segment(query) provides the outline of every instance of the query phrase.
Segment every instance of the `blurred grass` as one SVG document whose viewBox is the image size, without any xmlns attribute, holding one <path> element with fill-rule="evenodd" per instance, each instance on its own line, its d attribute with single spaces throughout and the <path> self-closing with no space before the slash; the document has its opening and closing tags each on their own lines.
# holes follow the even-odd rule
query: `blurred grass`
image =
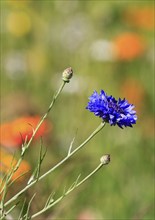
<svg viewBox="0 0 155 220">
<path fill-rule="evenodd" d="M 85 110 L 89 95 L 95 90 L 104 89 L 108 94 L 112 94 L 117 97 L 124 97 L 120 89 L 125 79 L 131 78 L 137 80 L 142 87 L 145 94 L 142 98 L 142 104 L 138 112 L 138 120 L 133 129 L 121 129 L 107 125 L 82 151 L 52 175 L 44 180 L 37 189 L 38 195 L 32 207 L 32 211 L 42 207 L 40 203 L 45 201 L 51 191 L 56 190 L 58 196 L 65 186 L 70 186 L 80 173 L 84 176 L 94 168 L 103 154 L 110 153 L 112 158 L 111 163 L 97 174 L 87 183 L 46 214 L 39 218 L 56 216 L 55 219 L 77 219 L 80 212 L 86 209 L 92 210 L 99 213 L 102 219 L 146 219 L 153 220 L 154 212 L 154 113 L 153 105 L 154 93 L 154 29 L 150 30 L 126 23 L 123 14 L 128 8 L 140 9 L 144 7 L 154 8 L 152 1 L 121 1 L 40 1 L 9 1 L 1 1 L 2 15 L 1 42 L 2 40 L 1 96 L 2 112 L 0 121 L 4 122 L 19 116 L 18 103 L 30 101 L 31 105 L 26 109 L 21 109 L 20 114 L 31 111 L 42 114 L 46 109 L 61 80 L 61 73 L 66 67 L 71 66 L 75 72 L 74 77 L 63 93 L 49 117 L 49 119 L 53 125 L 53 130 L 48 142 L 44 145 L 48 147 L 48 153 L 44 162 L 42 172 L 62 158 L 66 153 L 72 138 L 76 135 L 75 146 L 82 142 L 100 123 L 100 119 L 95 118 L 92 114 Z M 128 61 L 99 61 L 92 58 L 90 50 L 92 43 L 100 39 L 112 41 L 115 37 L 124 32 L 133 32 L 145 39 L 146 47 L 146 53 L 134 60 Z M 29 29 L 24 30 L 24 20 L 21 20 L 22 27 L 21 32 L 14 27 L 10 29 L 9 16 L 17 23 L 15 15 L 21 12 L 30 20 Z M 26 158 L 35 167 L 36 153 L 39 149 L 39 141 L 29 151 Z M 16 100 L 16 95 L 12 97 L 12 94 L 22 94 L 24 99 Z M 27 194 L 28 198 L 33 193 L 34 189 Z"/>
</svg>

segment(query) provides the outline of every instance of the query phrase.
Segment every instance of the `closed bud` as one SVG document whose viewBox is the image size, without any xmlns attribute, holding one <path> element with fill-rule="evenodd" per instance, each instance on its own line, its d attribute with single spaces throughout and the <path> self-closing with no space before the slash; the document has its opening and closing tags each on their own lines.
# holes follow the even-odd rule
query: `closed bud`
<svg viewBox="0 0 155 220">
<path fill-rule="evenodd" d="M 73 71 L 71 67 L 70 67 L 66 69 L 65 69 L 62 74 L 62 80 L 65 82 L 69 82 L 73 75 Z"/>
<path fill-rule="evenodd" d="M 105 165 L 109 164 L 110 160 L 110 154 L 105 154 L 107 155 L 103 155 L 100 159 L 101 163 L 104 165 Z"/>
</svg>

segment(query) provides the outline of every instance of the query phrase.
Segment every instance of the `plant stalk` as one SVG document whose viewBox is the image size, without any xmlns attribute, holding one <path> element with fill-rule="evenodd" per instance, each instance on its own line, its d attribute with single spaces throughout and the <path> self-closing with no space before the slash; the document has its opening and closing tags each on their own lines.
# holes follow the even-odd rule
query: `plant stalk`
<svg viewBox="0 0 155 220">
<path fill-rule="evenodd" d="M 48 205 L 49 206 L 43 208 L 43 209 L 36 213 L 31 216 L 31 220 L 32 219 L 38 216 L 46 211 L 58 203 L 66 196 L 71 193 L 74 189 L 78 188 L 79 186 L 85 182 L 91 177 L 98 171 L 99 171 L 104 164 L 102 163 L 100 163 L 93 171 L 78 183 L 74 186 L 68 190 L 66 191 L 68 192 L 66 192 L 56 200 L 52 203 Z"/>
<path fill-rule="evenodd" d="M 48 175 L 61 165 L 70 158 L 78 151 L 90 141 L 100 130 L 104 127 L 106 123 L 104 122 L 102 122 L 92 134 L 80 145 L 69 154 L 57 164 L 45 173 L 39 177 L 40 178 L 34 180 L 34 181 L 29 184 L 23 189 L 14 196 L 4 204 L 4 207 L 8 206 L 11 202 L 15 201 L 19 196 L 31 187 L 37 182 L 39 181 Z"/>
</svg>

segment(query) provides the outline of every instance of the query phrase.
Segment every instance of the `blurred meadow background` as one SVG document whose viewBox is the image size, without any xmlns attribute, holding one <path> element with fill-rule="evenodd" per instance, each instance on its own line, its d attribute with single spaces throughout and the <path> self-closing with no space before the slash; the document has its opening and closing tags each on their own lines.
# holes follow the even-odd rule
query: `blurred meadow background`
<svg viewBox="0 0 155 220">
<path fill-rule="evenodd" d="M 135 105 L 138 117 L 137 124 L 132 128 L 121 129 L 117 127 L 112 127 L 108 124 L 95 138 L 70 160 L 22 196 L 29 200 L 36 190 L 37 194 L 31 206 L 31 212 L 33 213 L 42 208 L 50 193 L 54 191 L 56 197 L 72 184 L 80 173 L 83 177 L 93 170 L 99 162 L 101 156 L 107 153 L 111 154 L 111 163 L 98 172 L 94 177 L 67 197 L 63 201 L 37 219 L 73 219 L 77 220 L 102 219 L 135 219 L 154 220 L 154 214 L 154 110 L 153 105 L 154 93 L 154 1 L 104 1 L 52 0 L 38 1 L 24 0 L 20 1 L 14 0 L 1 0 L 1 136 L 0 140 L 1 150 L 1 176 L 5 173 L 10 164 L 11 158 L 15 150 L 17 158 L 20 150 L 19 132 L 29 132 L 28 122 L 35 126 L 39 117 L 46 111 L 55 91 L 61 83 L 61 75 L 64 69 L 70 66 L 74 69 L 74 75 L 69 84 L 67 84 L 47 120 L 39 135 L 43 137 L 43 146 L 48 150 L 42 166 L 42 173 L 65 157 L 70 143 L 75 135 L 74 147 L 83 142 L 99 124 L 101 120 L 85 109 L 88 102 L 88 98 L 95 89 L 99 92 L 103 88 L 110 96 L 125 98 Z M 37 162 L 40 146 L 39 138 L 32 143 L 25 158 L 20 173 L 29 170 L 28 176 L 33 171 Z M 9 198 L 26 184 L 27 176 L 22 176 L 12 187 L 7 198 Z M 20 210 L 20 204 L 13 214 L 15 219 Z"/>
</svg>

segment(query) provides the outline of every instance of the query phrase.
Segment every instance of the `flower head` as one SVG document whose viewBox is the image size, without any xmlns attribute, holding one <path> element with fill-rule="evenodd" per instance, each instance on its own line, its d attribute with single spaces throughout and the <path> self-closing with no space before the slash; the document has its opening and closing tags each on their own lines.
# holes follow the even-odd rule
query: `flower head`
<svg viewBox="0 0 155 220">
<path fill-rule="evenodd" d="M 99 95 L 95 90 L 94 93 L 90 96 L 88 104 L 89 105 L 85 108 L 87 109 L 91 112 L 92 112 L 97 116 L 101 117 L 103 120 L 111 125 L 117 125 L 122 128 L 124 127 L 122 126 L 128 127 L 126 126 L 132 127 L 132 124 L 135 124 L 137 119 L 136 111 L 133 110 L 134 106 L 134 105 L 128 103 L 128 101 L 124 99 L 120 99 L 120 97 L 117 101 L 114 97 L 110 96 L 108 96 L 102 89 Z"/>
<path fill-rule="evenodd" d="M 63 81 L 68 83 L 72 77 L 73 75 L 73 71 L 71 67 L 70 67 L 66 69 L 65 69 L 62 74 L 62 77 Z"/>
</svg>

